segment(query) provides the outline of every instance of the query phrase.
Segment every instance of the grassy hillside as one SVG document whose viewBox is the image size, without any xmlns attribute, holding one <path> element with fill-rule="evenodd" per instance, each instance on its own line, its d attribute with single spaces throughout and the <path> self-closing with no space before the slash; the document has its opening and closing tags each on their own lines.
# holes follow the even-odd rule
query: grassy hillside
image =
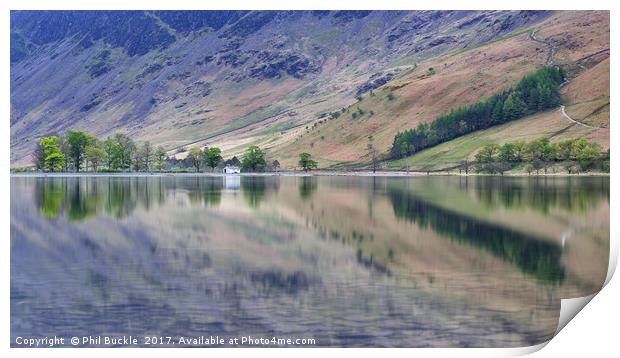
<svg viewBox="0 0 620 358">
<path fill-rule="evenodd" d="M 573 118 L 588 125 L 595 127 L 601 127 L 609 129 L 610 121 L 610 75 L 609 52 L 599 54 L 594 57 L 579 63 L 584 67 L 599 57 L 604 58 L 603 60 L 592 67 L 584 71 L 577 77 L 565 86 L 563 90 L 564 98 L 567 108 L 567 113 Z"/>
<path fill-rule="evenodd" d="M 363 165 L 369 161 L 367 147 L 372 134 L 372 143 L 385 157 L 396 133 L 416 126 L 421 122 L 427 123 L 457 107 L 468 105 L 508 88 L 525 75 L 548 63 L 550 59 L 568 70 L 571 81 L 562 88 L 567 114 L 596 127 L 609 127 L 609 14 L 605 12 L 562 12 L 533 28 L 483 46 L 428 60 L 406 71 L 397 78 L 370 93 L 364 94 L 360 101 L 348 106 L 333 106 L 330 111 L 345 107 L 347 111 L 338 118 L 330 120 L 316 120 L 314 124 L 296 129 L 293 142 L 281 144 L 285 138 L 279 140 L 272 151 L 285 166 L 294 166 L 297 152 L 309 151 L 318 159 L 321 166 L 342 165 Z M 405 161 L 412 165 L 436 168 L 471 156 L 481 146 L 492 141 L 502 142 L 519 137 L 525 139 L 547 135 L 556 139 L 585 136 L 594 140 L 607 148 L 609 144 L 609 129 L 594 130 L 575 124 L 557 112 L 549 112 L 523 119 L 519 121 L 463 137 L 420 153 Z M 389 165 L 398 166 L 405 163 L 400 161 Z M 535 35 L 536 41 L 531 37 L 534 29 Z"/>
<path fill-rule="evenodd" d="M 570 138 L 587 138 L 602 145 L 605 149 L 609 147 L 609 130 L 588 128 L 571 122 L 557 110 L 553 110 L 487 129 L 469 134 L 425 150 L 403 159 L 387 162 L 386 167 L 394 169 L 407 168 L 411 169 L 430 170 L 440 169 L 456 165 L 466 159 L 472 161 L 476 152 L 484 145 L 492 143 L 502 144 L 519 140 L 530 141 L 542 137 L 547 137 L 554 141 L 559 141 Z"/>
</svg>

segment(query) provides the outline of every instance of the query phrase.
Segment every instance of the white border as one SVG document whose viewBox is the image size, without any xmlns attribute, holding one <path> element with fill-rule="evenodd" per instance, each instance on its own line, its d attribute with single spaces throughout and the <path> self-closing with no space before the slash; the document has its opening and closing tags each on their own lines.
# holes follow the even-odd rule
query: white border
<svg viewBox="0 0 620 358">
<path fill-rule="evenodd" d="M 2 347 L 10 354 L 17 356 L 33 354 L 32 350 L 16 349 L 9 350 L 10 310 L 10 279 L 9 270 L 10 236 L 9 178 L 10 140 L 9 120 L 10 116 L 9 45 L 9 10 L 26 9 L 38 10 L 45 9 L 218 9 L 422 9 L 499 9 L 503 10 L 522 9 L 607 10 L 611 10 L 611 48 L 613 53 L 618 43 L 616 15 L 620 2 L 598 0 L 578 1 L 572 0 L 558 1 L 522 0 L 518 1 L 476 0 L 465 1 L 449 0 L 439 0 L 420 2 L 397 0 L 370 1 L 366 0 L 301 0 L 291 1 L 265 0 L 251 1 L 247 0 L 205 1 L 177 0 L 108 0 L 104 1 L 38 0 L 5 0 L 0 3 L 0 22 L 2 26 L 2 36 L 0 40 L 0 48 L 4 49 L 0 58 L 2 85 L 0 91 L 0 99 L 5 123 L 1 132 L 6 146 L 0 160 L 5 173 L 1 176 L 2 192 L 6 199 L 2 201 L 0 219 L 4 235 L 4 248 L 0 251 L 3 273 L 1 280 L 3 292 L 1 300 L 3 323 L 0 333 Z M 617 350 L 620 286 L 617 279 L 603 289 L 602 293 L 594 297 L 588 306 L 536 355 L 540 357 L 588 355 L 593 356 L 611 356 Z M 286 349 L 246 349 L 240 350 L 230 349 L 206 350 L 198 349 L 185 349 L 181 351 L 165 349 L 146 350 L 122 349 L 113 350 L 81 349 L 38 350 L 33 352 L 52 356 L 107 356 L 111 354 L 125 356 L 140 354 L 163 357 L 179 353 L 192 356 L 223 355 L 290 356 L 294 351 L 295 356 L 309 357 L 318 354 L 342 354 L 360 357 L 382 354 L 411 357 L 412 354 L 426 356 L 446 357 L 455 355 L 476 357 L 485 356 L 510 356 L 531 353 L 542 347 L 531 347 L 517 350 L 497 349 L 387 349 L 382 350 L 368 349 L 297 349 L 293 351 Z M 618 217 L 617 212 L 618 195 L 615 189 L 619 183 L 618 175 L 620 163 L 613 154 L 611 166 L 611 218 Z M 612 261 L 617 262 L 619 231 L 618 221 L 611 220 Z M 619 141 L 615 123 L 611 127 L 611 146 Z M 611 60 L 611 78 L 618 78 L 617 61 Z M 611 81 L 611 98 L 617 93 L 618 81 Z M 612 118 L 617 113 L 615 100 L 610 102 Z"/>
</svg>

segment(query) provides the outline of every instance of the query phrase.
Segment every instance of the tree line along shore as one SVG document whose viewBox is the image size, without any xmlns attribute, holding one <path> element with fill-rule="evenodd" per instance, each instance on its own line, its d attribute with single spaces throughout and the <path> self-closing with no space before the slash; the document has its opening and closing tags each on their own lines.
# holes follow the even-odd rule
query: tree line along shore
<svg viewBox="0 0 620 358">
<path fill-rule="evenodd" d="M 257 146 L 250 146 L 240 159 L 235 156 L 226 160 L 222 156 L 220 148 L 214 146 L 201 148 L 197 146 L 189 149 L 181 148 L 188 153 L 182 160 L 168 155 L 166 150 L 160 146 L 155 147 L 149 142 L 136 143 L 124 133 L 118 133 L 101 141 L 89 133 L 69 130 L 65 136 L 49 135 L 41 137 L 33 154 L 36 163 L 32 168 L 14 168 L 11 172 L 69 173 L 86 172 L 97 173 L 156 172 L 179 173 L 222 172 L 224 167 L 234 167 L 245 173 L 276 172 L 283 170 L 278 160 L 267 160 L 266 152 Z M 361 171 L 367 171 L 439 173 L 482 174 L 557 174 L 610 173 L 610 150 L 604 151 L 600 145 L 583 138 L 552 142 L 547 138 L 540 138 L 529 142 L 518 141 L 501 144 L 485 144 L 475 155 L 474 160 L 465 160 L 445 168 L 430 170 L 423 168 L 385 168 L 379 160 L 373 159 L 368 167 L 355 167 L 335 169 L 321 169 L 327 173 L 333 172 L 354 173 Z M 298 167 L 294 170 L 310 171 L 318 168 L 318 162 L 312 159 L 311 153 L 304 152 L 299 155 Z"/>
<path fill-rule="evenodd" d="M 599 144 L 591 142 L 584 138 L 576 139 L 570 139 L 554 143 L 547 138 L 540 138 L 529 142 L 523 141 L 508 142 L 502 145 L 494 144 L 488 144 L 482 147 L 475 155 L 475 160 L 471 164 L 466 160 L 461 163 L 458 168 L 466 173 L 471 169 L 478 173 L 501 174 L 514 170 L 527 173 L 545 174 L 563 172 L 567 174 L 577 174 L 589 172 L 597 172 L 610 173 L 610 150 L 604 151 Z"/>
<path fill-rule="evenodd" d="M 12 172 L 25 172 L 29 171 L 50 173 L 89 172 L 111 173 L 120 172 L 201 172 L 208 171 L 212 172 L 221 171 L 225 166 L 234 167 L 244 172 L 254 172 L 277 171 L 281 168 L 278 160 L 267 161 L 266 152 L 257 146 L 250 146 L 240 159 L 235 156 L 224 161 L 221 149 L 215 146 L 202 148 L 197 146 L 188 149 L 182 148 L 178 153 L 187 151 L 186 158 L 180 159 L 169 155 L 163 147 L 153 145 L 148 141 L 137 143 L 124 133 L 119 133 L 102 140 L 89 133 L 75 130 L 68 130 L 64 136 L 56 134 L 45 135 L 40 138 L 33 153 L 34 161 L 34 166 L 30 168 L 13 168 Z M 306 171 L 318 168 L 318 164 L 312 157 L 310 153 L 304 152 L 299 154 L 299 169 Z"/>
</svg>

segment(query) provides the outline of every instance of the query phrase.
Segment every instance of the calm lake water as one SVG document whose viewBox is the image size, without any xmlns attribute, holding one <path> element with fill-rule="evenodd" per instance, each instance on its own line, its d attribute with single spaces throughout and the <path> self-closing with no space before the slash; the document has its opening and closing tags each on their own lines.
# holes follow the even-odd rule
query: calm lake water
<svg viewBox="0 0 620 358">
<path fill-rule="evenodd" d="M 607 272 L 609 251 L 609 177 L 550 178 L 446 177 L 211 177 L 199 176 L 123 177 L 21 177 L 11 177 L 11 345 L 17 336 L 187 336 L 314 338 L 318 346 L 461 347 L 509 347 L 531 345 L 550 339 L 557 326 L 561 299 L 592 294 L 601 288 Z"/>
</svg>

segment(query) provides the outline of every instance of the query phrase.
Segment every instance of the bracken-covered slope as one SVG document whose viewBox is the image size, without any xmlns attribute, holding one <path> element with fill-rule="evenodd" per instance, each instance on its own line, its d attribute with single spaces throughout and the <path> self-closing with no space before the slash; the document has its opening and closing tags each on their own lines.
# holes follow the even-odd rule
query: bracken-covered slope
<svg viewBox="0 0 620 358">
<path fill-rule="evenodd" d="M 605 148 L 609 148 L 609 104 L 610 98 L 609 79 L 609 12 L 568 11 L 557 13 L 545 21 L 522 31 L 517 31 L 502 39 L 471 49 L 451 53 L 430 58 L 373 91 L 365 93 L 359 102 L 345 106 L 347 111 L 336 119 L 320 121 L 298 131 L 293 141 L 275 150 L 275 156 L 284 158 L 283 163 L 294 163 L 296 153 L 306 149 L 326 165 L 362 165 L 371 159 L 366 146 L 371 142 L 385 158 L 397 132 L 416 127 L 421 122 L 429 123 L 439 116 L 459 107 L 469 105 L 504 90 L 517 83 L 519 79 L 545 65 L 561 65 L 567 70 L 570 80 L 561 87 L 566 116 L 559 109 L 539 114 L 508 124 L 473 133 L 419 153 L 409 159 L 387 164 L 394 168 L 436 169 L 450 166 L 473 156 L 480 147 L 491 142 L 500 143 L 520 139 L 528 140 L 546 136 L 554 140 L 584 137 L 599 143 Z"/>
<path fill-rule="evenodd" d="M 506 85 L 538 64 L 545 50 L 519 33 L 558 17 L 551 12 L 515 11 L 98 11 L 16 11 L 11 13 L 11 165 L 30 165 L 30 154 L 38 138 L 48 133 L 61 133 L 69 129 L 87 130 L 101 137 L 122 131 L 139 140 L 150 140 L 174 153 L 182 146 L 220 144 L 228 155 L 239 153 L 250 144 L 260 144 L 267 148 L 270 157 L 281 157 L 288 164 L 294 163 L 295 150 L 316 150 L 323 164 L 363 161 L 366 134 L 376 132 L 378 146 L 383 151 L 398 128 L 413 125 L 421 115 L 426 120 L 458 103 L 464 103 Z M 324 145 L 304 134 L 306 125 L 311 127 L 321 114 L 354 104 L 356 96 L 394 86 L 397 100 L 388 104 L 376 102 L 376 116 L 368 126 L 343 120 L 326 130 Z M 559 23 L 541 30 L 540 37 L 564 31 L 576 34 Z M 511 35 L 514 46 L 490 45 L 481 47 Z M 422 74 L 430 66 L 437 68 L 437 75 L 427 78 Z M 443 94 L 459 93 L 460 101 Z M 441 57 L 470 49 L 459 56 Z M 531 61 L 527 66 L 516 66 L 520 61 Z M 602 30 L 597 22 L 590 29 Z M 567 39 L 567 49 L 574 39 Z"/>
</svg>

